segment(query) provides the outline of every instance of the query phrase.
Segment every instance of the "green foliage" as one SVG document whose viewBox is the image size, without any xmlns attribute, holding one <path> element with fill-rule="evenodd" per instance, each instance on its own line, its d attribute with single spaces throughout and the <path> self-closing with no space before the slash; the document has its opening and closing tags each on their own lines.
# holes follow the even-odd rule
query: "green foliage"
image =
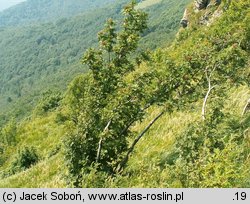
<svg viewBox="0 0 250 204">
<path fill-rule="evenodd" d="M 159 49 L 152 53 L 142 52 L 138 49 L 140 36 L 145 34 L 143 43 L 148 47 L 147 37 L 156 40 L 166 34 L 159 31 L 173 25 L 173 31 L 180 18 L 162 22 L 165 18 L 158 13 L 165 9 L 164 5 L 170 5 L 171 1 L 164 1 L 145 8 L 152 14 L 149 29 L 145 31 L 145 13 L 133 9 L 133 4 L 124 9 L 125 18 L 124 23 L 110 19 L 103 13 L 103 18 L 108 19 L 104 28 L 98 35 L 99 46 L 88 50 L 85 54 L 83 60 L 89 67 L 90 71 L 75 78 L 71 83 L 65 97 L 60 101 L 61 96 L 50 94 L 46 95 L 40 104 L 42 112 L 47 114 L 33 115 L 20 123 L 15 130 L 18 136 L 17 146 L 35 146 L 45 159 L 24 172 L 17 172 L 12 176 L 0 179 L 0 186 L 66 187 L 66 172 L 70 178 L 68 186 L 91 187 L 249 187 L 250 120 L 248 111 L 242 116 L 242 110 L 249 97 L 249 17 L 248 13 L 249 1 L 239 0 L 227 5 L 225 0 L 219 7 L 215 6 L 196 13 L 190 11 L 190 23 L 187 29 L 181 31 L 172 45 L 165 49 Z M 126 167 L 119 174 L 116 169 L 137 133 L 142 131 L 161 110 L 163 105 L 167 113 L 157 121 L 138 143 L 131 154 Z M 1 171 L 5 173 L 14 159 L 15 146 L 1 143 Z M 38 46 L 46 48 L 46 43 L 50 43 L 51 49 L 57 44 L 57 39 L 40 33 L 32 40 Z M 219 12 L 224 12 L 207 27 L 200 22 L 208 12 Z M 206 117 L 201 121 L 201 109 L 204 98 L 208 92 L 209 86 L 213 87 L 206 102 Z M 50 62 L 55 66 L 64 66 L 64 59 L 57 56 Z M 81 36 L 84 29 L 79 25 L 71 31 Z M 16 98 L 6 93 L 4 100 L 6 104 L 9 96 L 12 100 L 9 105 L 14 103 Z M 64 19 L 55 24 L 68 26 L 68 20 Z M 31 177 L 40 183 L 34 184 L 24 180 Z M 176 4 L 171 5 L 179 9 L 178 15 L 182 15 L 181 6 Z M 62 135 L 66 135 L 63 148 L 60 148 Z M 16 97 L 21 97 L 24 92 L 16 89 Z M 74 71 L 69 63 L 66 67 L 70 74 Z M 82 43 L 71 44 L 73 48 L 81 47 Z M 111 10 L 117 13 L 120 9 L 114 6 Z M 167 37 L 158 42 L 164 46 Z M 46 64 L 46 57 L 40 59 Z M 65 79 L 61 73 L 58 78 Z M 62 149 L 66 154 L 62 158 Z M 97 31 L 99 24 L 94 24 Z M 73 35 L 69 41 L 74 42 Z M 66 161 L 67 169 L 62 162 Z M 185 1 L 178 1 L 181 5 Z M 65 48 L 62 53 L 68 52 Z M 96 19 L 92 22 L 100 22 Z M 74 49 L 72 56 L 76 53 Z"/>
<path fill-rule="evenodd" d="M 1 130 L 0 135 L 0 142 L 5 145 L 15 145 L 17 142 L 17 125 L 16 123 L 13 119 L 7 123 Z"/>
<path fill-rule="evenodd" d="M 72 102 L 70 105 L 74 111 L 75 107 L 79 112 L 75 116 L 77 123 L 77 134 L 69 137 L 67 156 L 69 160 L 69 168 L 72 176 L 79 176 L 81 171 L 89 172 L 86 167 L 90 166 L 94 163 L 97 163 L 99 169 L 105 172 L 114 172 L 122 157 L 122 153 L 126 151 L 127 147 L 126 137 L 130 135 L 130 123 L 135 121 L 144 115 L 142 111 L 143 105 L 143 88 L 141 91 L 136 83 L 128 84 L 124 81 L 124 77 L 129 75 L 135 68 L 135 63 L 130 59 L 131 55 L 136 49 L 141 35 L 146 26 L 147 15 L 143 12 L 134 9 L 135 3 L 133 2 L 123 9 L 124 18 L 120 32 L 116 33 L 114 20 L 109 19 L 104 29 L 99 34 L 100 50 L 90 49 L 84 54 L 83 63 L 87 64 L 91 72 L 83 78 L 81 83 L 78 78 L 73 85 L 72 93 L 70 99 Z M 84 84 L 84 88 L 80 86 Z M 77 178 L 75 182 L 79 182 Z"/>
<path fill-rule="evenodd" d="M 184 187 L 204 187 L 208 188 L 221 187 L 227 188 L 233 186 L 239 186 L 244 183 L 248 177 L 249 173 L 247 162 L 247 158 L 249 154 L 248 146 L 246 144 L 247 140 L 244 136 L 244 132 L 248 127 L 246 123 L 242 122 L 240 118 L 232 118 L 232 115 L 227 115 L 227 117 L 219 111 L 216 110 L 204 124 L 191 124 L 177 139 L 172 151 L 165 159 L 172 174 L 173 181 L 179 180 L 183 188 Z"/>
<path fill-rule="evenodd" d="M 199 31 L 191 30 L 192 34 L 182 45 L 180 39 L 171 47 L 163 51 L 156 51 L 147 65 L 151 68 L 143 72 L 140 77 L 136 76 L 137 71 L 127 57 L 137 46 L 137 36 L 126 31 L 130 31 L 134 24 L 125 23 L 125 34 L 122 30 L 120 35 L 115 33 L 113 21 L 109 19 L 104 29 L 99 35 L 100 49 L 96 50 L 91 49 L 85 54 L 84 61 L 90 68 L 91 74 L 85 77 L 94 87 L 85 85 L 84 90 L 88 93 L 81 102 L 85 111 L 80 111 L 82 115 L 77 121 L 84 128 L 78 129 L 77 139 L 82 138 L 80 144 L 87 148 L 78 154 L 84 156 L 84 162 L 91 161 L 84 164 L 77 162 L 79 170 L 96 162 L 101 170 L 108 172 L 115 168 L 114 161 L 119 161 L 118 155 L 126 150 L 126 139 L 129 135 L 129 132 L 122 137 L 121 130 L 128 124 L 132 121 L 141 120 L 145 113 L 140 111 L 149 104 L 160 104 L 165 106 L 168 111 L 180 110 L 203 98 L 208 88 L 215 86 L 217 90 L 210 95 L 207 118 L 202 126 L 191 125 L 189 130 L 185 131 L 181 137 L 177 139 L 176 148 L 166 159 L 168 163 L 173 165 L 174 179 L 179 180 L 182 186 L 199 186 L 199 182 L 205 185 L 206 181 L 192 178 L 190 183 L 189 178 L 192 174 L 199 175 L 203 169 L 196 169 L 186 170 L 187 167 L 196 167 L 196 163 L 204 156 L 205 152 L 209 152 L 204 165 L 214 165 L 214 168 L 224 168 L 224 159 L 215 164 L 214 158 L 218 158 L 218 155 L 229 151 L 226 147 L 231 148 L 239 144 L 239 151 L 227 159 L 232 163 L 232 169 L 228 169 L 229 172 L 236 170 L 241 162 L 247 158 L 237 158 L 244 149 L 240 144 L 233 142 L 230 126 L 225 125 L 225 120 L 231 116 L 223 114 L 223 101 L 230 85 L 235 86 L 246 83 L 248 77 L 244 74 L 248 60 L 248 52 L 239 44 L 239 37 L 244 38 L 245 33 L 240 33 L 227 41 L 223 41 L 223 47 L 218 43 L 218 39 L 228 38 L 228 32 L 215 34 L 217 29 L 225 24 L 226 20 L 222 18 L 211 29 Z M 223 186 L 240 184 L 242 180 L 236 175 L 232 178 L 226 177 L 217 172 L 219 180 L 222 176 L 225 180 Z M 136 100 L 138 95 L 142 103 L 131 103 L 131 107 L 125 102 L 132 97 Z M 105 153 L 101 152 L 101 159 L 98 158 L 98 144 Z M 138 84 L 147 82 L 151 84 L 147 89 Z M 226 126 L 222 134 L 216 131 L 224 125 Z M 242 178 L 246 178 L 245 169 L 242 169 Z M 237 23 L 231 25 L 233 29 L 240 27 Z M 114 110 L 121 112 L 121 116 L 114 114 Z M 127 47 L 126 41 L 132 43 Z M 125 91 L 126 87 L 130 87 L 129 91 Z M 137 86 L 141 89 L 132 89 Z M 236 158 L 239 162 L 233 163 Z M 125 78 L 130 75 L 130 80 Z M 115 106 L 118 101 L 119 106 Z"/>
<path fill-rule="evenodd" d="M 79 66 L 79 61 L 88 47 L 95 47 L 97 44 L 95 37 L 106 19 L 113 17 L 119 25 L 121 21 L 119 14 L 122 7 L 128 0 L 117 1 L 110 4 L 106 5 L 107 1 L 111 3 L 112 0 L 100 1 L 101 0 L 89 1 L 76 1 L 62 0 L 50 1 L 44 0 L 39 3 L 32 1 L 27 1 L 18 7 L 8 10 L 1 14 L 8 16 L 3 22 L 13 20 L 10 16 L 22 15 L 26 12 L 20 12 L 19 9 L 30 10 L 24 20 L 20 17 L 14 19 L 29 24 L 25 26 L 5 27 L 0 29 L 0 50 L 4 50 L 0 54 L 0 106 L 2 107 L 0 111 L 0 125 L 4 124 L 11 116 L 19 119 L 30 114 L 33 109 L 41 98 L 41 94 L 47 90 L 51 90 L 54 92 L 62 92 L 67 89 L 67 84 L 78 75 L 83 73 L 87 70 Z M 155 48 L 160 45 L 165 45 L 172 40 L 179 27 L 179 22 L 185 6 L 190 0 L 183 0 L 179 1 L 171 0 L 169 1 L 163 1 L 156 5 L 146 8 L 150 16 L 149 23 L 149 27 L 143 34 L 143 38 L 139 44 L 145 48 Z M 59 12 L 60 17 L 67 16 L 69 9 L 74 16 L 56 20 L 56 16 Z M 29 19 L 34 22 L 39 21 L 39 23 L 29 23 Z M 51 22 L 47 22 L 45 18 L 50 18 Z M 62 5 L 57 5 L 61 2 L 65 3 Z M 91 8 L 95 9 L 94 13 Z M 79 14 L 80 10 L 83 13 Z"/>
<path fill-rule="evenodd" d="M 116 0 L 73 0 L 75 1 L 67 0 L 39 0 L 38 2 L 33 0 L 28 0 L 19 5 L 15 6 L 0 13 L 1 22 L 0 23 L 0 27 L 25 25 L 34 23 L 43 22 L 47 22 L 54 21 L 58 19 L 61 21 L 66 20 L 61 18 L 66 18 L 90 10 L 96 9 L 103 6 L 114 2 Z"/>
<path fill-rule="evenodd" d="M 48 91 L 43 94 L 42 98 L 38 104 L 36 108 L 36 112 L 38 112 L 40 114 L 46 113 L 54 110 L 60 106 L 60 103 L 62 99 L 62 97 L 60 93 L 53 93 L 50 91 Z"/>
<path fill-rule="evenodd" d="M 11 174 L 14 174 L 20 171 L 23 171 L 31 167 L 31 166 L 36 164 L 39 160 L 39 158 L 36 151 L 34 147 L 28 148 L 30 147 L 24 147 L 24 148 L 18 151 L 18 153 L 15 158 L 11 165 L 10 170 L 9 170 Z"/>
<path fill-rule="evenodd" d="M 92 36 L 95 36 L 105 20 L 109 15 L 116 16 L 116 11 L 123 2 L 116 3 L 105 10 L 103 3 L 101 9 L 97 9 L 95 13 L 88 11 L 89 6 L 96 4 L 96 2 L 88 2 L 92 5 L 87 5 L 83 2 L 67 1 L 69 4 L 77 6 L 78 2 L 88 8 L 81 15 L 66 19 L 57 21 L 54 19 L 51 23 L 31 25 L 20 27 L 7 27 L 0 30 L 0 49 L 5 51 L 0 53 L 0 65 L 1 69 L 0 86 L 1 86 L 0 95 L 1 114 L 11 115 L 16 118 L 22 117 L 29 114 L 36 104 L 41 98 L 41 94 L 47 90 L 51 90 L 54 92 L 61 92 L 66 89 L 66 85 L 79 73 L 85 72 L 87 70 L 79 68 L 78 64 L 83 52 L 89 47 L 95 45 L 96 41 Z M 24 7 L 34 8 L 34 2 L 26 1 Z M 7 101 L 11 97 L 11 103 Z M 43 7 L 45 10 L 50 8 Z M 52 1 L 45 1 L 48 3 Z"/>
<path fill-rule="evenodd" d="M 49 112 L 46 114 L 41 115 L 33 114 L 31 117 L 21 121 L 16 127 L 17 131 L 17 138 L 15 146 L 11 146 L 7 145 L 1 143 L 1 147 L 2 151 L 0 155 L 0 159 L 1 163 L 0 168 L 1 176 L 1 185 L 5 185 L 2 181 L 12 180 L 14 178 L 18 178 L 19 181 L 13 182 L 10 185 L 20 186 L 25 184 L 26 179 L 26 185 L 30 177 L 35 179 L 39 174 L 39 177 L 36 184 L 29 182 L 32 187 L 36 186 L 43 185 L 45 178 L 52 188 L 53 184 L 51 183 L 59 183 L 58 178 L 54 180 L 51 178 L 60 177 L 60 170 L 64 171 L 66 169 L 63 165 L 63 158 L 61 152 L 62 141 L 62 137 L 66 132 L 70 130 L 70 125 L 65 124 L 68 122 L 60 122 L 60 123 L 56 121 L 57 115 L 57 111 Z M 19 154 L 25 148 L 23 147 L 27 147 L 31 151 L 31 147 L 35 147 L 35 152 L 39 153 L 39 164 L 36 163 L 24 172 L 20 169 L 15 172 L 11 171 L 13 162 L 16 161 Z M 54 157 L 61 158 L 57 161 Z M 51 159 L 53 161 L 48 168 Z"/>
</svg>

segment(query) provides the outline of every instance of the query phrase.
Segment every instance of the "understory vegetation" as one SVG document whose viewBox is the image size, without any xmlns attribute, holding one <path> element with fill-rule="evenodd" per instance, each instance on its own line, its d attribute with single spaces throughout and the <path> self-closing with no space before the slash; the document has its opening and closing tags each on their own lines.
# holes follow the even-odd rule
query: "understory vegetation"
<svg viewBox="0 0 250 204">
<path fill-rule="evenodd" d="M 228 1 L 224 0 L 218 5 L 213 5 L 195 12 L 192 4 L 187 8 L 189 23 L 187 28 L 181 28 L 172 43 L 165 42 L 165 48 L 157 45 L 157 49 L 145 49 L 151 46 L 141 46 L 141 42 L 146 42 L 150 16 L 144 9 L 144 5 L 153 5 L 152 11 L 160 5 L 156 2 L 150 1 L 139 4 L 138 10 L 134 0 L 122 9 L 122 19 L 109 18 L 97 36 L 98 43 L 84 51 L 80 68 L 84 70 L 89 69 L 86 73 L 79 74 L 70 82 L 66 91 L 46 91 L 37 103 L 30 116 L 22 119 L 11 118 L 0 128 L 0 187 L 119 187 L 216 188 L 250 188 L 250 68 L 249 53 L 250 49 L 249 0 Z M 218 12 L 220 16 L 211 15 L 209 25 L 205 25 L 203 16 L 210 12 Z"/>
</svg>

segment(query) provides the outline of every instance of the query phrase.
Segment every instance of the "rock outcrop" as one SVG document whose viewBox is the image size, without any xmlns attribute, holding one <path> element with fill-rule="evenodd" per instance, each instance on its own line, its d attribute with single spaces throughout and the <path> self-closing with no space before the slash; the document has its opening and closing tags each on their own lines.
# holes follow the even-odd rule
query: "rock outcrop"
<svg viewBox="0 0 250 204">
<path fill-rule="evenodd" d="M 220 4 L 221 2 L 221 0 L 196 0 L 195 3 L 195 8 L 198 10 L 206 9 L 208 7 L 212 6 L 216 6 Z"/>
<path fill-rule="evenodd" d="M 180 22 L 180 23 L 184 29 L 185 28 L 188 26 L 188 13 L 186 8 L 182 19 Z"/>
<path fill-rule="evenodd" d="M 201 10 L 207 8 L 208 4 L 209 6 L 210 0 L 196 0 L 195 3 L 195 8 L 199 10 Z"/>
<path fill-rule="evenodd" d="M 223 10 L 216 10 L 209 19 L 206 25 L 210 26 L 209 25 L 211 24 L 218 18 L 223 14 Z"/>
<path fill-rule="evenodd" d="M 194 3 L 194 9 L 195 13 L 197 13 L 202 12 L 202 16 L 201 14 L 199 21 L 199 24 L 208 26 L 212 23 L 213 23 L 215 19 L 216 19 L 222 15 L 223 11 L 222 9 L 219 9 L 219 5 L 220 5 L 222 1 L 220 0 L 195 0 Z M 189 23 L 190 25 L 189 13 L 188 9 L 186 9 L 180 22 L 181 26 L 184 28 L 188 27 Z M 191 11 L 190 13 L 192 13 Z"/>
<path fill-rule="evenodd" d="M 200 20 L 200 24 L 207 25 L 209 25 L 214 22 L 214 20 L 221 16 L 223 12 L 224 11 L 220 9 L 216 9 L 214 12 L 211 8 L 218 7 L 220 5 L 221 1 L 222 0 L 210 0 L 208 5 L 207 6 L 205 10 L 205 12 L 203 16 L 201 16 Z"/>
</svg>

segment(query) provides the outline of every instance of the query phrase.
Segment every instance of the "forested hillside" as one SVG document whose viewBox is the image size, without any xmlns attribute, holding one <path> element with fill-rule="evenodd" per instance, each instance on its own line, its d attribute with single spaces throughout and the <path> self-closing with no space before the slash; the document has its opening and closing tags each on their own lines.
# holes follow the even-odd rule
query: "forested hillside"
<svg viewBox="0 0 250 204">
<path fill-rule="evenodd" d="M 149 0 L 136 5 L 135 1 L 123 5 L 122 10 L 115 6 L 98 10 L 98 14 L 103 15 L 104 21 L 94 14 L 83 14 L 85 18 L 89 17 L 90 21 L 84 26 L 80 23 L 75 27 L 71 27 L 74 21 L 82 16 L 60 21 L 61 25 L 57 27 L 56 23 L 41 25 L 31 28 L 40 30 L 44 26 L 48 27 L 43 39 L 34 42 L 33 46 L 27 46 L 26 54 L 17 48 L 12 53 L 17 53 L 13 59 L 23 54 L 22 58 L 29 66 L 24 64 L 15 70 L 5 68 L 12 60 L 5 61 L 2 84 L 17 81 L 22 89 L 18 96 L 6 90 L 16 87 L 10 84 L 2 89 L 1 96 L 7 97 L 8 106 L 23 95 L 33 100 L 34 107 L 31 114 L 18 120 L 16 116 L 7 120 L 1 128 L 0 135 L 0 187 L 109 187 L 118 188 L 122 187 L 211 188 L 250 188 L 250 182 L 250 11 L 250 0 L 212 0 L 192 1 L 185 7 L 185 2 L 167 1 L 153 1 Z M 9 28 L 0 32 L 2 46 L 6 47 L 6 52 L 10 54 L 7 42 L 12 42 L 7 35 L 13 28 Z M 14 36 L 18 42 L 18 37 L 28 36 L 35 41 L 36 37 L 25 28 Z M 38 97 L 44 95 L 38 102 L 27 93 L 36 89 Z M 63 37 L 63 29 L 69 29 L 70 39 Z M 90 44 L 83 40 L 87 35 L 81 32 L 89 32 Z M 76 55 L 69 55 L 74 48 L 78 48 Z M 177 35 L 175 31 L 178 22 L 181 22 Z M 85 36 L 81 41 L 76 40 L 81 35 Z M 1 58 L 9 56 L 2 51 Z M 52 90 L 41 94 L 47 87 Z M 107 8 L 111 15 L 106 19 Z M 33 67 L 40 58 L 39 66 Z M 72 49 L 62 47 L 71 45 Z M 59 29 L 52 36 L 54 29 Z M 53 45 L 53 38 L 57 39 Z"/>
<path fill-rule="evenodd" d="M 71 18 L 63 18 L 50 23 L 45 23 L 21 27 L 8 27 L 0 30 L 0 105 L 2 107 L 0 111 L 0 124 L 8 118 L 11 114 L 6 112 L 12 111 L 12 116 L 16 118 L 30 112 L 42 95 L 50 90 L 54 92 L 63 92 L 71 80 L 78 74 L 87 71 L 80 66 L 80 60 L 84 52 L 88 47 L 96 45 L 97 41 L 96 36 L 107 18 L 111 17 L 116 19 L 119 23 L 121 8 L 128 0 L 123 0 L 115 3 L 110 6 L 105 4 L 103 8 L 97 9 L 93 12 L 90 10 Z M 185 7 L 189 0 L 185 0 L 177 1 L 172 0 L 168 1 L 163 1 L 145 8 L 150 17 L 149 23 L 149 27 L 144 34 L 144 38 L 141 42 L 144 48 L 155 48 L 161 45 L 166 46 L 174 37 L 179 27 L 179 22 Z M 21 6 L 35 9 L 32 2 L 28 1 Z M 43 7 L 49 11 L 51 7 Z M 47 16 L 46 11 L 43 11 L 44 16 Z M 89 4 L 82 4 L 89 8 Z M 80 1 L 75 1 L 77 6 Z M 54 1 L 44 1 L 48 3 Z M 14 16 L 15 11 L 11 12 Z M 97 1 L 91 1 L 92 3 Z"/>
<path fill-rule="evenodd" d="M 61 18 L 65 17 L 65 18 L 76 15 L 82 12 L 90 11 L 104 6 L 114 2 L 117 0 L 73 0 L 75 1 L 69 0 L 28 0 L 16 6 L 10 8 L 1 12 L 0 13 L 0 27 L 25 25 L 33 23 L 34 24 L 40 22 L 48 22 L 52 21 L 53 22 Z"/>
</svg>

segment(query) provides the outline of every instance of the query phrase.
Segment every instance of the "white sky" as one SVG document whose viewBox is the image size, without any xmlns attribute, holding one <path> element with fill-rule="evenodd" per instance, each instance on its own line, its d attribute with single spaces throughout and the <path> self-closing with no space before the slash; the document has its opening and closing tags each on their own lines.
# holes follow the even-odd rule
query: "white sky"
<svg viewBox="0 0 250 204">
<path fill-rule="evenodd" d="M 26 1 L 24 0 L 0 0 L 0 11 L 1 11 L 10 7 L 21 2 Z"/>
</svg>

